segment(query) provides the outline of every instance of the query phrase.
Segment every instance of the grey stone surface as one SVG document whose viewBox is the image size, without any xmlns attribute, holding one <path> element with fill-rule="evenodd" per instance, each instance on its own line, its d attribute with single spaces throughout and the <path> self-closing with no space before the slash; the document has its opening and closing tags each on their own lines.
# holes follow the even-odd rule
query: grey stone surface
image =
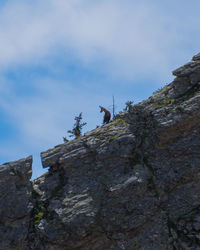
<svg viewBox="0 0 200 250">
<path fill-rule="evenodd" d="M 32 172 L 32 157 L 31 157 L 14 162 L 7 163 L 1 166 L 0 167 L 0 250 L 6 250 L 23 249 L 27 243 L 26 240 L 28 236 L 31 212 L 32 208 L 31 198 L 32 194 L 32 190 L 31 186 L 30 179 Z"/>
<path fill-rule="evenodd" d="M 200 122 L 200 56 L 193 57 L 193 61 L 173 72 L 176 77 L 173 82 L 157 92 L 147 100 L 130 107 L 128 111 L 122 112 L 110 123 L 93 130 L 78 139 L 59 145 L 54 148 L 41 153 L 43 167 L 49 167 L 49 172 L 30 183 L 26 175 L 24 187 L 20 189 L 24 196 L 20 193 L 16 195 L 16 190 L 11 184 L 10 189 L 4 184 L 12 178 L 15 187 L 18 182 L 10 172 L 11 164 L 0 166 L 0 181 L 3 195 L 8 190 L 10 195 L 0 210 L 4 221 L 0 230 L 3 239 L 3 249 L 74 250 L 119 250 L 123 249 L 132 250 L 139 249 L 149 250 L 200 249 Z M 19 200 L 21 205 L 13 210 L 11 205 Z M 7 227 L 14 228 L 11 234 L 6 233 Z M 20 172 L 27 173 L 26 169 L 22 167 Z M 16 162 L 19 166 L 23 166 L 22 161 Z M 29 191 L 32 186 L 32 197 Z M 11 245 L 13 239 L 16 245 Z"/>
</svg>

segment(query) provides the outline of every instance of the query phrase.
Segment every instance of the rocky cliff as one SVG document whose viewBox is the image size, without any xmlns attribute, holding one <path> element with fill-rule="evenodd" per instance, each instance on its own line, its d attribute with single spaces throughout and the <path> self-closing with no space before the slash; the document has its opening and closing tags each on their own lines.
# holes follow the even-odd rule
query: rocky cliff
<svg viewBox="0 0 200 250">
<path fill-rule="evenodd" d="M 86 250 L 119 250 L 123 249 L 132 250 L 143 249 L 147 250 L 200 249 L 200 53 L 188 64 L 172 72 L 176 76 L 173 82 L 162 89 L 145 101 L 130 107 L 128 111 L 120 113 L 113 121 L 86 134 L 78 139 L 57 146 L 41 154 L 43 166 L 49 168 L 49 172 L 32 182 L 29 181 L 31 173 L 31 157 L 15 162 L 5 164 L 0 167 L 0 215 L 0 250 L 32 249 L 45 250 L 71 250 L 75 249 Z"/>
</svg>

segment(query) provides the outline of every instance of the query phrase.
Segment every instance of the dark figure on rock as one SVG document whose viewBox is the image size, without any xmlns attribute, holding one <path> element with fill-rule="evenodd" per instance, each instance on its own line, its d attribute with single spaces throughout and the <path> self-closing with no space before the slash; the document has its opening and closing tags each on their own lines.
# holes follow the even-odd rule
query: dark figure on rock
<svg viewBox="0 0 200 250">
<path fill-rule="evenodd" d="M 109 123 L 111 116 L 111 115 L 110 111 L 109 111 L 103 107 L 101 106 L 99 106 L 101 110 L 100 111 L 100 112 L 104 112 L 105 113 L 104 116 L 103 124 L 105 124 Z"/>
</svg>

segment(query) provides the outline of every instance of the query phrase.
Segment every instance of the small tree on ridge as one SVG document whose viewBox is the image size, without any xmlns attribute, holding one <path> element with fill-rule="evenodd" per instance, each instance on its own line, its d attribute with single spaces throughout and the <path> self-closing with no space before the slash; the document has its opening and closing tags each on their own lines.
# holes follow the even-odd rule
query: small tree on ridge
<svg viewBox="0 0 200 250">
<path fill-rule="evenodd" d="M 78 115 L 80 116 L 76 116 L 74 119 L 75 121 L 74 126 L 72 130 L 70 130 L 66 131 L 70 134 L 69 137 L 75 137 L 75 139 L 79 138 L 81 135 L 82 130 L 83 126 L 84 126 L 88 123 L 83 122 L 85 123 L 81 123 L 82 117 L 82 112 Z M 68 141 L 66 137 L 63 137 L 64 142 L 67 142 Z"/>
</svg>

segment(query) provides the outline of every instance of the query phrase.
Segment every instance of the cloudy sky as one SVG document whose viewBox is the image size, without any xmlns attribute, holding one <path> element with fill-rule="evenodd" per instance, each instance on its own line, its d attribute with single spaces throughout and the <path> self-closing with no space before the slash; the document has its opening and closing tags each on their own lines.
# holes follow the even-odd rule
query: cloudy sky
<svg viewBox="0 0 200 250">
<path fill-rule="evenodd" d="M 125 102 L 130 100 L 136 103 L 147 98 L 156 90 L 173 80 L 171 71 L 191 60 L 192 56 L 200 52 L 200 0 L 176 0 L 178 1 L 166 0 L 161 1 L 155 0 L 48 0 L 0 0 L 0 116 L 1 141 L 0 148 L 0 164 L 33 155 L 34 159 L 33 170 L 33 179 L 43 173 L 39 153 L 62 143 L 62 137 L 67 135 L 67 130 L 72 129 L 74 116 L 83 111 L 83 120 L 88 123 L 84 131 L 89 131 L 102 123 L 102 116 L 99 112 L 99 105 L 111 108 L 113 95 L 115 96 L 116 108 L 118 112 L 125 107 Z"/>
</svg>

